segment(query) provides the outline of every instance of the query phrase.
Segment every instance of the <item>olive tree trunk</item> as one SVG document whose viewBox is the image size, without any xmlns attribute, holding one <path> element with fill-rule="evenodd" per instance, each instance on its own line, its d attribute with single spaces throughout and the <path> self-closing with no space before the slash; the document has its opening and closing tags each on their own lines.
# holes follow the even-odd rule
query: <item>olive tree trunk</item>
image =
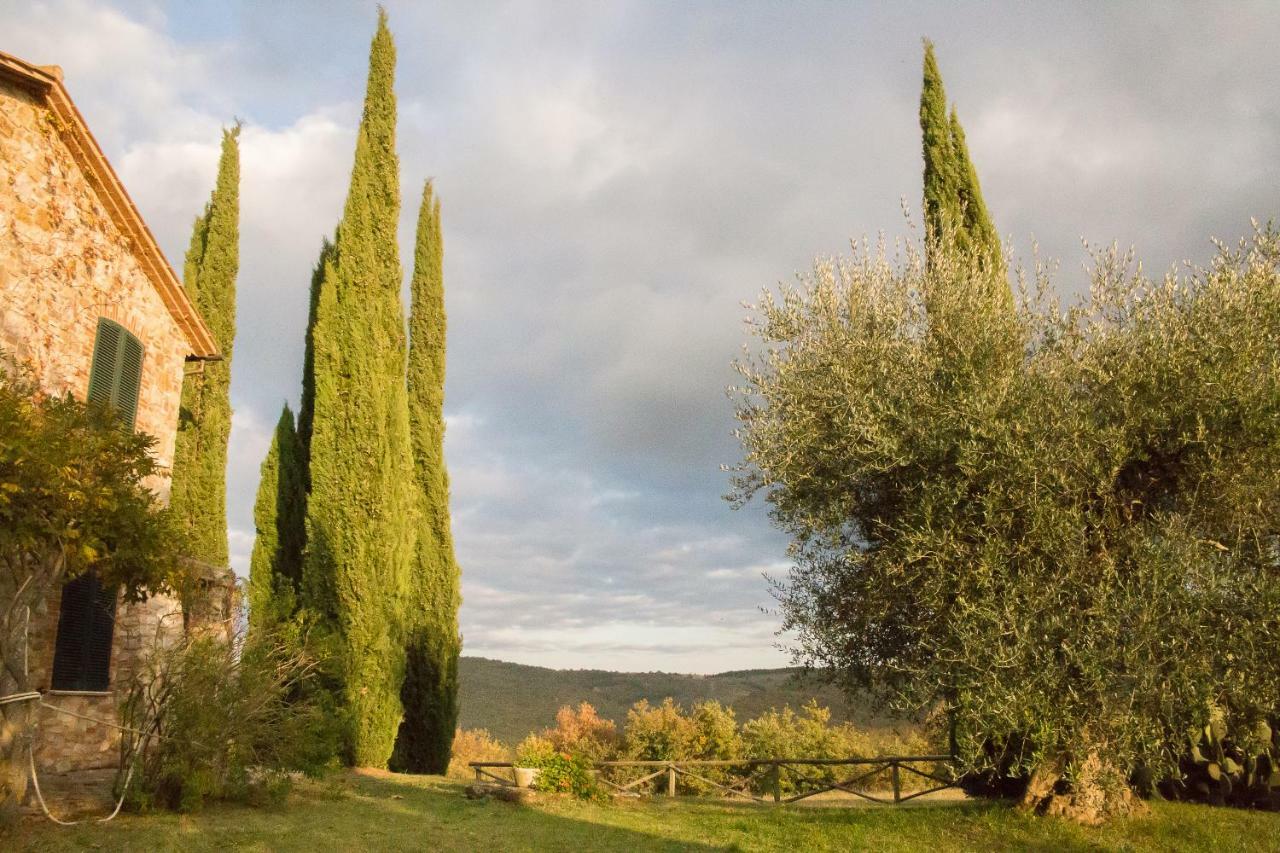
<svg viewBox="0 0 1280 853">
<path fill-rule="evenodd" d="M 1038 814 L 1059 816 L 1087 826 L 1098 826 L 1113 818 L 1145 813 L 1148 806 L 1133 794 L 1125 773 L 1103 761 L 1096 752 L 1090 752 L 1073 775 L 1068 777 L 1069 756 L 1062 753 L 1046 758 L 1032 773 L 1018 807 Z"/>
<path fill-rule="evenodd" d="M 0 573 L 0 640 L 0 698 L 17 696 L 32 691 L 27 665 L 29 624 L 33 615 L 63 571 L 64 563 L 61 558 L 41 561 L 19 558 L 4 561 Z M 0 704 L 0 825 L 11 819 L 26 799 L 28 782 L 27 766 L 28 754 L 34 733 L 35 703 L 30 699 Z"/>
</svg>

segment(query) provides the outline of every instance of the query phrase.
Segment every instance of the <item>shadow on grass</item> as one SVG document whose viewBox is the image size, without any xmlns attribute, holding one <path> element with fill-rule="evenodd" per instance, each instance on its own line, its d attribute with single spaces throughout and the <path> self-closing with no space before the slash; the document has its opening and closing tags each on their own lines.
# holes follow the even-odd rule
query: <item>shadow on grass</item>
<svg viewBox="0 0 1280 853">
<path fill-rule="evenodd" d="M 249 851 L 439 851 L 667 851 L 684 850 L 821 851 L 870 850 L 907 853 L 918 851 L 1093 851 L 1098 849 L 1272 851 L 1280 834 L 1280 816 L 1180 804 L 1153 804 L 1153 815 L 1089 830 L 1057 819 L 1024 815 L 1002 803 L 972 801 L 938 807 L 802 808 L 680 798 L 593 805 L 555 797 L 527 806 L 463 797 L 464 784 L 436 777 L 400 776 L 378 771 L 341 772 L 324 781 L 299 783 L 287 806 L 273 810 L 219 805 L 193 815 L 122 816 L 111 824 L 63 828 L 35 820 L 23 825 L 16 838 L 0 837 L 0 850 Z"/>
<path fill-rule="evenodd" d="M 462 784 L 433 777 L 398 776 L 376 771 L 343 772 L 325 781 L 300 783 L 287 806 L 271 809 L 219 804 L 194 814 L 123 815 L 111 823 L 60 827 L 41 820 L 26 820 L 9 839 L 0 834 L 0 849 L 47 851 L 95 849 L 133 851 L 215 851 L 236 850 L 291 851 L 367 850 L 500 851 L 512 850 L 693 851 L 722 849 L 655 831 L 615 826 L 590 820 L 591 808 L 560 800 L 543 808 L 464 798 Z M 573 816 L 572 811 L 583 808 L 583 818 Z"/>
</svg>

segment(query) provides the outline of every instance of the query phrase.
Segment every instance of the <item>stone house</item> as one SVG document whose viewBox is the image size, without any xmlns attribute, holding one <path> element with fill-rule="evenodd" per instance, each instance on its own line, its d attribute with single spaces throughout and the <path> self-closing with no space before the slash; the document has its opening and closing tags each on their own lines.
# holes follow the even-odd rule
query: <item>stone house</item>
<svg viewBox="0 0 1280 853">
<path fill-rule="evenodd" d="M 158 460 L 164 469 L 172 465 L 183 377 L 218 356 L 218 346 L 63 86 L 60 68 L 36 66 L 0 51 L 0 350 L 9 362 L 26 364 L 45 391 L 110 402 L 132 427 L 155 437 Z M 86 575 L 55 592 L 42 613 L 31 614 L 28 663 L 32 686 L 44 694 L 43 701 L 81 716 L 39 708 L 36 761 L 42 775 L 117 766 L 118 731 L 95 720 L 117 720 L 120 691 L 153 646 L 182 636 L 186 620 L 177 600 L 157 594 L 141 604 L 123 604 L 115 592 Z M 212 617 L 230 618 L 233 575 L 225 567 L 210 572 Z M 168 501 L 168 474 L 150 484 L 161 500 Z"/>
</svg>

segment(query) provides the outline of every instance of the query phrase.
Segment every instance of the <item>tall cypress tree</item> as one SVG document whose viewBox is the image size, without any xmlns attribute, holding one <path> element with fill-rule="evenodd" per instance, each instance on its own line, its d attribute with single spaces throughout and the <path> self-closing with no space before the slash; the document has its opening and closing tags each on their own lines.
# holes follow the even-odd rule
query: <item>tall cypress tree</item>
<svg viewBox="0 0 1280 853">
<path fill-rule="evenodd" d="M 216 186 L 202 215 L 197 218 L 185 262 L 184 284 L 222 351 L 222 361 L 204 362 L 202 371 L 184 377 L 172 475 L 170 506 L 175 518 L 189 536 L 189 556 L 220 567 L 228 565 L 228 542 L 225 504 L 227 451 L 231 422 L 229 391 L 235 332 L 235 287 L 238 270 L 239 125 L 223 133 Z"/>
<path fill-rule="evenodd" d="M 309 295 L 309 310 L 305 337 L 303 375 L 299 412 L 297 418 L 297 433 L 301 446 L 304 463 L 308 463 L 310 442 L 314 414 L 315 392 L 314 365 L 314 336 L 320 293 L 324 283 L 324 274 L 326 267 L 334 258 L 334 243 L 325 238 L 323 242 L 317 263 L 312 273 Z"/>
<path fill-rule="evenodd" d="M 969 156 L 964 133 L 953 107 L 949 113 L 945 91 L 931 42 L 926 39 L 920 107 L 920 120 L 924 161 L 924 217 L 927 236 L 931 242 L 938 240 L 948 229 L 958 249 L 979 252 L 1001 264 L 1001 247 L 999 237 L 983 199 L 976 171 Z"/>
<path fill-rule="evenodd" d="M 372 44 L 367 92 L 358 136 L 350 187 L 333 251 L 324 263 L 312 337 L 314 401 L 309 443 L 310 491 L 307 508 L 304 590 L 307 606 L 336 632 L 341 648 L 342 698 L 350 719 L 347 741 L 347 759 L 358 765 L 385 766 L 391 754 L 402 713 L 400 697 L 404 666 L 403 616 L 415 536 L 416 512 L 405 380 L 406 353 L 403 308 L 400 298 L 401 272 L 396 239 L 399 209 L 398 160 L 395 150 L 396 104 L 393 90 L 395 50 L 382 10 Z"/>
<path fill-rule="evenodd" d="M 266 458 L 262 464 L 260 482 L 254 509 L 256 536 L 251 556 L 249 588 L 250 620 L 252 625 L 264 625 L 292 615 L 297 605 L 301 575 L 302 541 L 305 507 L 305 468 L 292 411 L 287 404 L 283 408 Z"/>
<path fill-rule="evenodd" d="M 274 592 L 258 594 L 280 595 L 282 601 L 271 611 L 276 614 L 291 613 L 307 598 L 302 570 L 306 541 L 306 506 L 310 486 L 309 455 L 311 428 L 314 416 L 314 334 L 320 293 L 323 286 L 326 263 L 333 259 L 334 244 L 325 238 L 310 281 L 308 318 L 306 327 L 303 374 L 300 406 L 295 425 L 290 412 L 292 463 L 290 479 L 279 484 L 281 500 L 287 492 L 293 499 L 286 512 L 282 503 L 279 512 L 277 538 L 279 544 L 273 564 L 272 576 L 285 576 L 291 578 L 292 603 L 284 600 L 285 596 L 278 588 Z M 264 492 L 268 483 L 265 461 L 258 501 L 265 501 Z M 283 432 L 277 426 L 277 440 L 282 440 Z M 264 525 L 258 523 L 259 536 Z M 255 519 L 260 511 L 255 507 Z M 253 577 L 251 564 L 251 587 Z"/>
<path fill-rule="evenodd" d="M 938 291 L 924 293 L 931 343 L 943 354 L 939 363 L 950 366 L 942 371 L 940 388 L 961 380 L 997 389 L 1016 363 L 1019 348 L 1009 344 L 1017 338 L 1003 333 L 1009 324 L 1016 323 L 1012 293 L 1004 274 L 1003 250 L 998 233 L 988 213 L 956 109 L 949 108 L 932 41 L 924 40 L 923 78 L 919 113 L 924 163 L 923 198 L 927 261 L 931 266 L 944 238 L 952 242 L 948 248 L 971 259 L 976 255 L 977 270 L 970 268 L 963 260 L 955 265 L 955 276 L 945 278 Z M 974 314 L 987 318 L 973 334 Z M 949 703 L 958 701 L 954 690 L 943 688 Z M 950 732 L 952 753 L 956 752 L 954 723 Z M 960 364 L 966 365 L 962 371 L 952 372 Z"/>
<path fill-rule="evenodd" d="M 409 625 L 405 679 L 401 693 L 404 714 L 391 764 L 392 769 L 421 773 L 446 773 L 458 716 L 458 659 L 461 647 L 457 618 L 460 601 L 460 575 L 454 554 L 449 509 L 449 481 L 443 453 L 444 425 L 443 410 L 446 352 L 446 319 L 444 302 L 440 205 L 429 180 L 424 188 L 417 229 L 414 272 L 412 277 L 407 382 L 416 485 L 421 513 L 416 544 L 412 585 L 406 616 Z"/>
</svg>

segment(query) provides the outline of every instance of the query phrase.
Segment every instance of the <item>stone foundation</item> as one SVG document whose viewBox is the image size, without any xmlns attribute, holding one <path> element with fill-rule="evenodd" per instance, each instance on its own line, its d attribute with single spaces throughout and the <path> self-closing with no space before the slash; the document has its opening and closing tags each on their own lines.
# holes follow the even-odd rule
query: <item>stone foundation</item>
<svg viewBox="0 0 1280 853">
<path fill-rule="evenodd" d="M 168 596 L 156 595 L 144 602 L 118 605 L 111 654 L 111 689 L 100 693 L 52 691 L 51 678 L 59 614 L 59 593 L 51 597 L 44 614 L 34 617 L 29 638 L 29 670 L 32 688 L 44 692 L 44 702 L 80 716 L 75 716 L 40 707 L 37 717 L 38 726 L 35 742 L 36 763 L 41 772 L 64 773 L 76 770 L 116 767 L 119 762 L 119 730 L 106 723 L 119 723 L 119 706 L 124 694 L 116 686 L 127 684 L 140 672 L 152 650 L 172 645 L 182 639 L 184 628 L 181 607 L 176 600 Z"/>
</svg>

